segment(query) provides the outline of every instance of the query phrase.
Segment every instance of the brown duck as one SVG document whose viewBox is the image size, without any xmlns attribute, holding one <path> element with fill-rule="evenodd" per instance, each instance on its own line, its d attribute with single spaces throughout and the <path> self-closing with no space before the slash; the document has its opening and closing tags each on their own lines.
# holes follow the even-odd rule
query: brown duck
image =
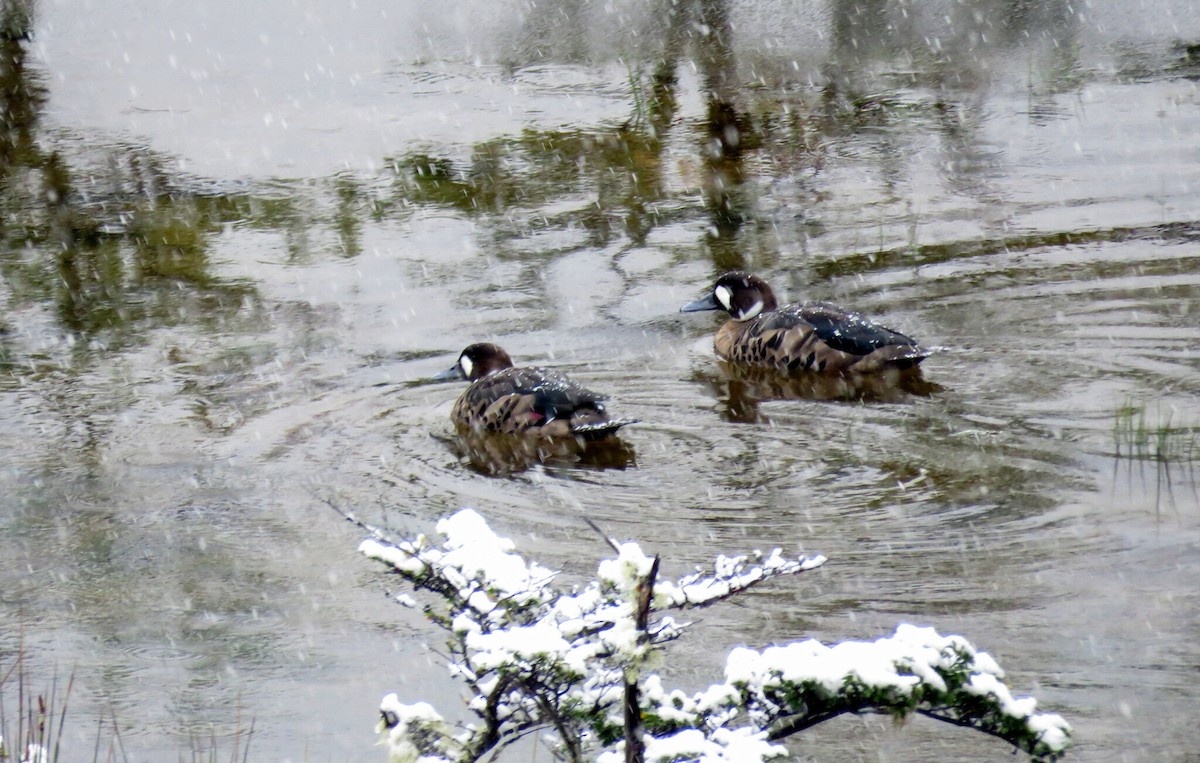
<svg viewBox="0 0 1200 763">
<path fill-rule="evenodd" d="M 719 277 L 708 294 L 681 307 L 681 312 L 724 310 L 732 318 L 717 331 L 714 342 L 717 354 L 734 364 L 747 367 L 770 368 L 784 373 L 813 372 L 832 374 L 873 373 L 893 369 L 913 369 L 930 354 L 909 337 L 875 323 L 861 315 L 827 303 L 815 302 L 779 306 L 771 288 L 763 278 L 744 272 L 729 272 Z"/>
<path fill-rule="evenodd" d="M 460 431 L 481 434 L 489 433 L 558 438 L 576 437 L 588 441 L 602 440 L 613 435 L 622 427 L 637 420 L 610 418 L 603 402 L 606 397 L 585 388 L 558 371 L 536 367 L 515 367 L 508 353 L 494 343 L 476 343 L 464 349 L 453 367 L 433 377 L 435 381 L 468 380 L 472 383 L 457 400 L 451 412 L 451 419 Z"/>
</svg>

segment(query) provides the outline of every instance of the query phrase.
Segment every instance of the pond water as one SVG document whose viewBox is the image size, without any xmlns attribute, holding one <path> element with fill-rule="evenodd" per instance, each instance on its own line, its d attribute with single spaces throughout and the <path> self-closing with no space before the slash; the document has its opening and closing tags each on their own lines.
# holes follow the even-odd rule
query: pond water
<svg viewBox="0 0 1200 763">
<path fill-rule="evenodd" d="M 470 504 L 542 562 L 584 576 L 606 550 L 584 519 L 657 553 L 676 575 L 719 554 L 772 546 L 827 554 L 827 567 L 710 611 L 670 656 L 670 675 L 691 688 L 715 675 L 729 647 L 805 638 L 873 638 L 906 621 L 962 634 L 998 657 L 1014 687 L 1075 724 L 1077 760 L 1195 760 L 1200 615 L 1200 16 L 1189 1 L 998 2 L 463 2 L 453 8 L 387 0 L 164 4 L 43 0 L 26 16 L 16 1 L 5 4 L 0 75 L 6 129 L 0 136 L 0 668 L 22 653 L 34 688 L 73 675 L 66 757 L 88 760 L 98 737 L 131 761 L 225 758 L 249 741 L 249 760 L 383 760 L 373 733 L 379 699 L 390 690 L 452 710 L 460 700 L 437 657 L 437 633 L 383 595 L 394 583 L 354 551 L 361 536 L 331 505 L 401 532 L 428 531 L 438 517 Z M 864 400 L 762 388 L 727 377 L 711 353 L 717 318 L 676 311 L 732 267 L 760 272 L 787 298 L 836 300 L 941 349 L 922 366 L 930 389 Z M 487 462 L 456 449 L 447 416 L 460 387 L 422 383 L 478 340 L 499 341 L 519 362 L 551 364 L 611 396 L 615 412 L 640 419 L 615 457 L 533 464 Z M 795 754 L 810 760 L 1008 760 L 1003 743 L 929 722 L 842 718 L 796 739 Z"/>
</svg>

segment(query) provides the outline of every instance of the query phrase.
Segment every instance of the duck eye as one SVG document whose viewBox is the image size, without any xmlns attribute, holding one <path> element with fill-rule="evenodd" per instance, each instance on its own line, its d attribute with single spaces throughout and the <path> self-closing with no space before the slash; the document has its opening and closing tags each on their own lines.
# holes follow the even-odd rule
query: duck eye
<svg viewBox="0 0 1200 763">
<path fill-rule="evenodd" d="M 466 378 L 470 378 L 473 370 L 473 362 L 464 354 L 460 359 L 459 364 L 463 374 Z"/>
<path fill-rule="evenodd" d="M 714 296 L 727 312 L 731 309 L 731 292 L 725 285 L 719 285 L 714 290 Z"/>
</svg>

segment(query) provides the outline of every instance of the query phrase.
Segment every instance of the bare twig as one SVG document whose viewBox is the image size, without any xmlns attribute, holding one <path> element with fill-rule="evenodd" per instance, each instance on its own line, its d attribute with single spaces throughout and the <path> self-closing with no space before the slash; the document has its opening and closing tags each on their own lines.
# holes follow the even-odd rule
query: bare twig
<svg viewBox="0 0 1200 763">
<path fill-rule="evenodd" d="M 620 545 L 612 538 L 605 534 L 597 524 L 589 518 L 584 517 L 584 520 L 589 526 L 592 529 L 601 536 L 612 549 L 619 554 L 620 552 Z"/>
<path fill-rule="evenodd" d="M 123 745 L 123 741 L 119 731 L 119 725 L 115 713 L 115 706 L 110 704 L 110 711 L 114 737 L 117 744 L 117 749 L 120 753 L 122 759 L 128 762 L 128 756 Z"/>
<path fill-rule="evenodd" d="M 322 497 L 318 499 L 320 500 L 349 522 L 370 535 L 374 538 L 388 543 L 392 545 L 397 545 L 385 531 L 361 520 L 353 513 L 342 509 L 326 498 Z"/>
<path fill-rule="evenodd" d="M 74 683 L 74 671 L 69 678 L 61 708 L 54 746 L 53 760 L 60 760 L 61 742 L 62 736 L 65 725 L 65 719 L 70 697 Z"/>
</svg>

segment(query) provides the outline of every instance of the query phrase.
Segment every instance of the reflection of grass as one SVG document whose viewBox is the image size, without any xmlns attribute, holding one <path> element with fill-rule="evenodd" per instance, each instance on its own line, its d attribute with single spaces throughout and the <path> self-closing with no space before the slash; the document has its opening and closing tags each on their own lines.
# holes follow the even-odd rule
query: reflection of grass
<svg viewBox="0 0 1200 763">
<path fill-rule="evenodd" d="M 471 215 L 501 214 L 510 225 L 514 214 L 559 202 L 566 195 L 595 191 L 598 201 L 566 214 L 568 219 L 539 217 L 545 226 L 566 226 L 574 223 L 591 230 L 597 223 L 592 219 L 598 211 L 624 223 L 644 211 L 644 207 L 664 197 L 661 175 L 661 144 L 648 131 L 622 128 L 608 131 L 525 131 L 519 135 L 476 144 L 469 161 L 457 166 L 448 159 L 420 153 L 387 159 L 396 172 L 396 193 L 393 201 L 376 203 L 377 212 L 387 214 L 389 203 L 394 207 L 429 205 L 453 207 Z M 652 117 L 654 105 L 643 98 L 641 107 Z"/>
<path fill-rule="evenodd" d="M 1193 220 L 1187 222 L 1125 227 L 1108 227 L 1104 229 L 1020 234 L 991 238 L 937 242 L 915 246 L 906 245 L 877 251 L 849 254 L 816 265 L 814 269 L 816 276 L 823 279 L 917 265 L 927 265 L 992 254 L 1009 253 L 1041 249 L 1050 249 L 1101 243 L 1118 243 L 1139 239 L 1152 239 L 1169 242 L 1194 240 L 1200 228 Z"/>
<path fill-rule="evenodd" d="M 639 128 L 648 124 L 648 112 L 641 82 L 642 78 L 640 67 L 636 68 L 626 61 L 627 77 L 633 102 L 633 113 L 628 125 Z"/>
<path fill-rule="evenodd" d="M 246 763 L 249 759 L 249 753 L 250 741 L 255 732 L 253 720 L 250 724 L 248 729 L 243 729 L 241 725 L 241 718 L 239 714 L 237 726 L 232 738 L 233 751 L 222 751 L 223 741 L 217 737 L 215 732 L 206 740 L 195 735 L 191 736 L 191 763 L 218 763 L 223 760 L 228 760 L 232 763 Z"/>
<path fill-rule="evenodd" d="M 1161 411 L 1153 420 L 1148 416 L 1146 405 L 1129 402 L 1116 409 L 1113 431 L 1116 456 L 1138 460 L 1190 462 L 1195 460 L 1200 453 L 1200 425 L 1178 425 L 1173 423 L 1174 409 L 1167 410 L 1164 417 Z"/>
<path fill-rule="evenodd" d="M 140 276 L 181 281 L 204 287 L 211 281 L 207 252 L 206 232 L 197 212 L 186 204 L 174 203 L 145 210 L 131 227 L 130 236 L 135 245 L 135 257 Z"/>
</svg>

